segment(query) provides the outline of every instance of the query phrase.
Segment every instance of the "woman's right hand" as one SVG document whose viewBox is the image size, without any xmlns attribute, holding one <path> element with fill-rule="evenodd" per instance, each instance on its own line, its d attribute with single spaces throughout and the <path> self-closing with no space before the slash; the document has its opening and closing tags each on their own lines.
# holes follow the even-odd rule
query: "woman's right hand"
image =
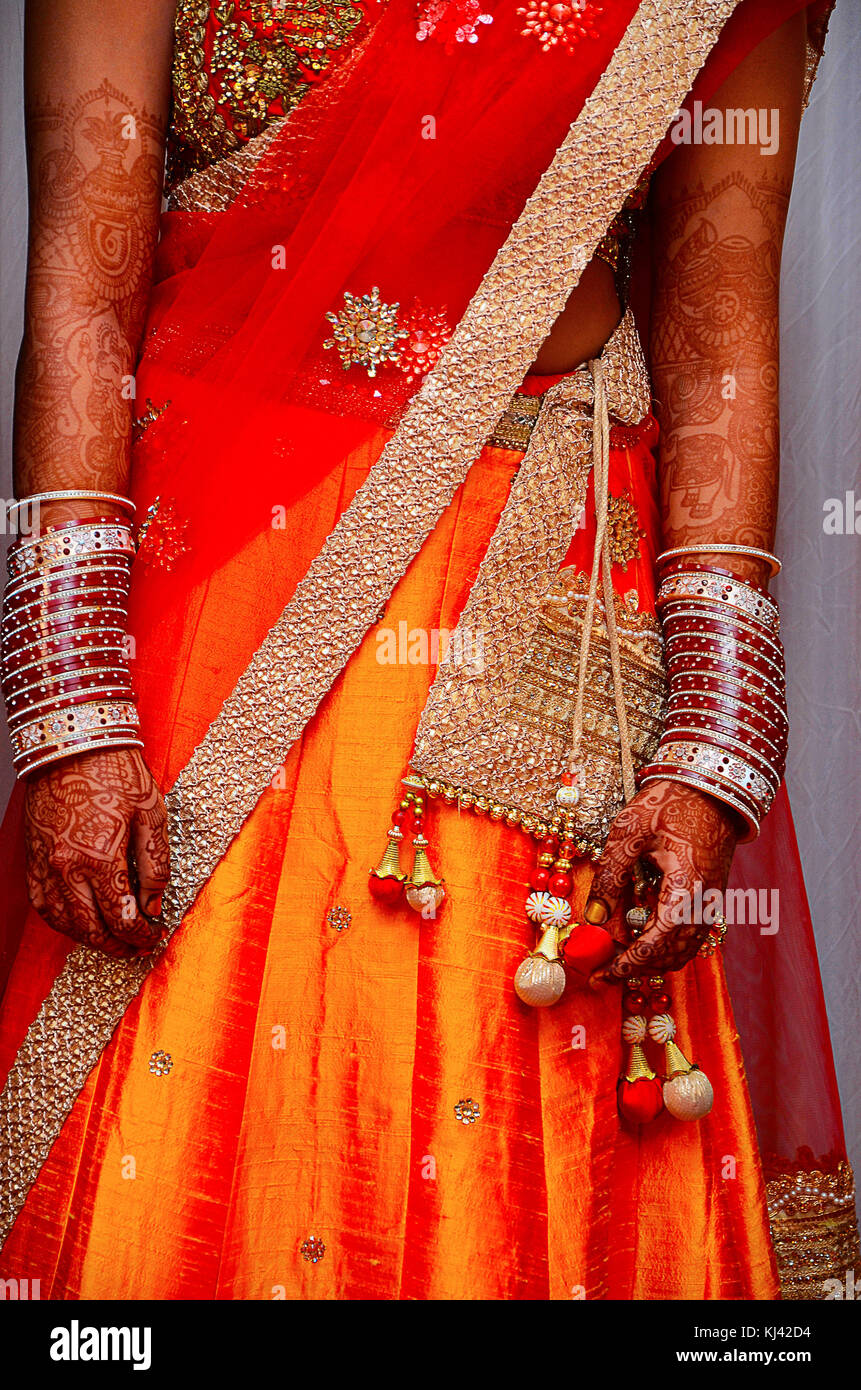
<svg viewBox="0 0 861 1390">
<path fill-rule="evenodd" d="M 74 755 L 47 766 L 28 778 L 25 811 L 28 886 L 31 904 L 51 927 L 110 956 L 128 959 L 148 954 L 162 937 L 161 899 L 170 871 L 165 804 L 139 748 L 117 748 Z"/>
</svg>

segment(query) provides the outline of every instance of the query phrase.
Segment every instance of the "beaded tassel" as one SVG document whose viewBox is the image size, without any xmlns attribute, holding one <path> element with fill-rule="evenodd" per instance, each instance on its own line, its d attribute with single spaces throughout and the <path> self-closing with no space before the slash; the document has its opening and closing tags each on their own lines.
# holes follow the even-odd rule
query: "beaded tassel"
<svg viewBox="0 0 861 1390">
<path fill-rule="evenodd" d="M 426 920 L 435 918 L 445 896 L 444 881 L 434 874 L 427 852 L 429 842 L 424 835 L 424 784 L 417 778 L 407 777 L 403 779 L 405 794 L 393 816 L 391 829 L 387 832 L 389 843 L 378 866 L 370 871 L 369 886 L 372 895 L 379 901 L 392 905 L 396 904 L 404 893 L 408 905 Z M 411 872 L 408 876 L 401 869 L 399 852 L 405 833 L 412 835 L 414 858 Z"/>
<path fill-rule="evenodd" d="M 629 1046 L 628 1060 L 617 1085 L 617 1103 L 620 1114 L 631 1123 L 639 1125 L 653 1121 L 663 1108 L 662 1086 L 659 1079 L 648 1063 L 643 1047 L 647 1034 L 647 1024 L 645 1016 L 638 1012 L 631 1012 L 622 1025 L 622 1041 Z M 631 1009 L 638 1007 L 643 1000 L 633 992 L 626 998 L 625 1007 Z"/>
</svg>

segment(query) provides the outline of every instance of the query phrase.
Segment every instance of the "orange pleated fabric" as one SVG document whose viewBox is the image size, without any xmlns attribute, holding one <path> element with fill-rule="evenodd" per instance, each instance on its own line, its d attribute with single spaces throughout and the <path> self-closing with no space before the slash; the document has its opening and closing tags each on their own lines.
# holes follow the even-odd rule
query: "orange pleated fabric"
<svg viewBox="0 0 861 1390">
<path fill-rule="evenodd" d="M 118 1030 L 63 1129 L 0 1259 L 2 1276 L 41 1278 L 42 1296 L 58 1299 L 770 1299 L 778 1296 L 758 1157 L 738 1042 L 718 959 L 697 960 L 672 982 L 680 1035 L 714 1083 L 715 1109 L 704 1122 L 686 1125 L 665 1116 L 640 1132 L 623 1128 L 616 1111 L 620 1007 L 615 991 L 599 997 L 572 985 L 554 1009 L 530 1010 L 512 992 L 512 972 L 532 942 L 521 909 L 534 848 L 521 832 L 433 802 L 428 819 L 434 865 L 446 878 L 447 900 L 435 924 L 372 902 L 367 871 L 379 858 L 433 670 L 420 664 L 384 665 L 371 631 L 228 852 Z M 208 582 L 181 611 L 147 613 L 145 575 L 138 582 L 131 628 L 139 635 L 136 674 L 152 765 L 164 786 L 171 783 L 378 451 L 378 439 L 302 501 L 291 516 L 292 556 L 276 538 L 263 537 Z M 388 605 L 384 627 L 454 628 L 506 497 L 517 455 L 488 448 Z M 68 948 L 32 915 L 11 977 L 1 1041 L 6 1062 L 34 1012 L 34 981 L 48 981 Z M 336 904 L 351 913 L 350 927 L 338 933 L 326 920 Z M 576 875 L 575 909 L 584 902 L 592 871 L 584 865 Z M 171 1055 L 169 1074 L 153 1075 L 148 1062 L 158 1049 Z M 326 1244 L 316 1264 L 301 1254 L 310 1236 Z M 614 451 L 612 468 L 625 473 L 630 450 Z M 466 1124 L 455 1110 L 464 1100 L 478 1117 Z"/>
</svg>

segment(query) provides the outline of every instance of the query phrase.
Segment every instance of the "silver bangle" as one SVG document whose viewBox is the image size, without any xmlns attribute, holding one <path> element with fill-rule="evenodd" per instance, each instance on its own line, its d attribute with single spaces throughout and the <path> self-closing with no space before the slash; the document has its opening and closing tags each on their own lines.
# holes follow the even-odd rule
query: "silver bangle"
<svg viewBox="0 0 861 1390">
<path fill-rule="evenodd" d="M 106 747 L 135 748 L 144 748 L 143 740 L 132 735 L 113 734 L 108 733 L 100 738 L 95 738 L 67 748 L 56 748 L 41 758 L 28 762 L 17 770 L 17 776 L 19 780 L 41 767 L 54 762 L 89 751 L 97 751 Z"/>
<path fill-rule="evenodd" d="M 6 509 L 7 519 L 11 519 L 12 515 L 29 504 L 53 501 L 93 501 L 114 503 L 126 509 L 133 515 L 136 509 L 134 504 L 130 499 L 114 493 L 83 489 L 64 489 L 32 494 L 27 497 L 15 500 L 7 504 Z"/>
<path fill-rule="evenodd" d="M 776 577 L 783 565 L 776 555 L 763 549 L 733 543 L 703 544 L 699 545 L 686 545 L 673 548 L 663 552 L 657 556 L 655 563 L 659 565 L 664 561 L 675 557 L 700 554 L 732 554 L 761 559 L 770 564 L 772 577 Z"/>
</svg>

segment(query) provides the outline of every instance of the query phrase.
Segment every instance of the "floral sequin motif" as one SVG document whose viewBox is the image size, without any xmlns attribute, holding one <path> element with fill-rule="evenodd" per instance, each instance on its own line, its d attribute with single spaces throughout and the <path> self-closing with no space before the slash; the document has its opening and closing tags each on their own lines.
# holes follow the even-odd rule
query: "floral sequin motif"
<svg viewBox="0 0 861 1390">
<path fill-rule="evenodd" d="M 148 509 L 139 530 L 138 541 L 138 561 L 145 566 L 153 565 L 169 572 L 183 555 L 190 551 L 184 541 L 188 523 L 177 516 L 175 504 L 170 498 L 164 501 L 158 496 Z"/>
<path fill-rule="evenodd" d="M 418 381 L 434 367 L 452 331 L 445 306 L 439 309 L 426 308 L 417 297 L 402 322 L 407 335 L 398 363 L 398 368 L 412 382 Z"/>
<path fill-rule="evenodd" d="M 447 51 L 452 51 L 457 43 L 475 44 L 478 40 L 477 25 L 491 25 L 493 16 L 481 12 L 481 0 L 427 0 L 419 9 L 417 37 L 422 42 L 431 37 L 445 44 Z"/>
<path fill-rule="evenodd" d="M 471 1125 L 477 1122 L 480 1117 L 480 1107 L 478 1103 L 471 1098 L 458 1100 L 454 1107 L 454 1112 L 456 1117 L 459 1122 L 465 1125 Z"/>
<path fill-rule="evenodd" d="M 556 0 L 540 0 L 517 9 L 517 13 L 525 17 L 526 22 L 522 32 L 524 37 L 536 36 L 544 52 L 561 45 L 568 53 L 573 53 L 581 39 L 595 37 L 598 31 L 596 22 L 605 7 L 590 0 L 572 0 L 568 3 L 560 3 Z"/>
<path fill-rule="evenodd" d="M 369 294 L 355 296 L 348 291 L 344 293 L 345 305 L 339 313 L 328 312 L 325 319 L 333 325 L 333 335 L 323 343 L 324 348 L 337 350 L 345 371 L 354 365 L 365 367 L 370 378 L 375 377 L 378 367 L 388 362 L 398 362 L 401 354 L 401 341 L 408 336 L 406 329 L 400 327 L 398 320 L 399 303 L 387 304 L 381 301 L 379 288 L 374 286 Z"/>
<path fill-rule="evenodd" d="M 352 919 L 351 913 L 341 905 L 339 904 L 332 907 L 327 914 L 326 921 L 331 928 L 340 933 L 345 930 L 350 926 Z"/>
<path fill-rule="evenodd" d="M 170 1072 L 173 1066 L 172 1055 L 162 1050 L 156 1050 L 151 1055 L 149 1059 L 149 1070 L 151 1074 L 158 1076 L 167 1076 Z"/>
<path fill-rule="evenodd" d="M 322 1239 L 312 1235 L 305 1239 L 300 1248 L 300 1252 L 304 1261 L 316 1264 L 322 1260 L 325 1254 L 326 1248 L 325 1244 Z"/>
</svg>

